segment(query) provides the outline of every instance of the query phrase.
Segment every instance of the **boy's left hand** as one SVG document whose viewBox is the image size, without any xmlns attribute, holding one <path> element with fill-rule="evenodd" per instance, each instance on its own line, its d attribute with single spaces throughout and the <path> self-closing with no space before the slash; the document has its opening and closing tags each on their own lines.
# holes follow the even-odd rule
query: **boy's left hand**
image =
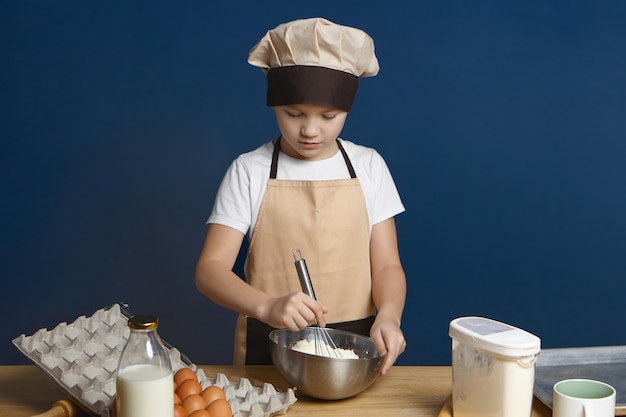
<svg viewBox="0 0 626 417">
<path fill-rule="evenodd" d="M 378 316 L 372 326 L 370 333 L 371 338 L 373 339 L 381 355 L 387 355 L 381 370 L 381 375 L 385 375 L 394 363 L 400 354 L 403 353 L 406 347 L 406 341 L 402 331 L 399 326 L 391 320 L 385 320 L 384 317 Z"/>
</svg>

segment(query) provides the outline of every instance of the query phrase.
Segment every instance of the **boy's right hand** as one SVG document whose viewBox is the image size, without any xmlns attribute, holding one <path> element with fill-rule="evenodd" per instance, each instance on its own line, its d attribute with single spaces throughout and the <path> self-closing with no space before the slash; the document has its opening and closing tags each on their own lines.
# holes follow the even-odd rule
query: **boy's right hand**
<svg viewBox="0 0 626 417">
<path fill-rule="evenodd" d="M 288 328 L 293 331 L 297 331 L 315 322 L 323 328 L 326 324 L 324 316 L 328 310 L 326 307 L 301 291 L 299 291 L 280 297 L 273 297 L 269 299 L 259 319 L 267 324 L 276 328 Z"/>
</svg>

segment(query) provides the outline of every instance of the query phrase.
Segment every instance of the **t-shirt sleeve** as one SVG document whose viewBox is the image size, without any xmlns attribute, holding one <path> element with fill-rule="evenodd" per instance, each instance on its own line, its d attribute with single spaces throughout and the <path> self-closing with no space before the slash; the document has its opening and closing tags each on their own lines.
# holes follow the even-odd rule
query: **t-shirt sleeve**
<svg viewBox="0 0 626 417">
<path fill-rule="evenodd" d="M 382 156 L 378 152 L 374 151 L 371 156 L 370 164 L 371 180 L 375 191 L 374 200 L 374 209 L 372 219 L 372 224 L 376 224 L 395 216 L 406 211 L 390 171 Z"/>
<path fill-rule="evenodd" d="M 244 165 L 239 158 L 232 162 L 225 175 L 218 189 L 213 208 L 207 222 L 209 224 L 213 223 L 228 226 L 240 231 L 244 234 L 248 232 L 251 222 L 250 183 L 250 177 Z"/>
</svg>

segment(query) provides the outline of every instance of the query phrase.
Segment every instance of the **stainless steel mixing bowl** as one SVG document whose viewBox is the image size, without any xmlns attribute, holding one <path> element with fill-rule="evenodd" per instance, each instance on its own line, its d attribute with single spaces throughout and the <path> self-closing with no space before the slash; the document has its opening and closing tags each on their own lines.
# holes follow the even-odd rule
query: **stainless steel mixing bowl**
<svg viewBox="0 0 626 417">
<path fill-rule="evenodd" d="M 330 400 L 342 399 L 358 394 L 370 386 L 376 379 L 385 358 L 380 355 L 372 339 L 354 333 L 327 328 L 327 332 L 338 348 L 353 349 L 360 359 L 345 359 L 321 356 L 299 352 L 291 349 L 294 344 L 302 339 L 314 340 L 316 328 L 306 328 L 296 332 L 286 329 L 277 329 L 272 331 L 269 336 L 273 363 L 286 381 L 304 393 L 314 398 Z"/>
</svg>

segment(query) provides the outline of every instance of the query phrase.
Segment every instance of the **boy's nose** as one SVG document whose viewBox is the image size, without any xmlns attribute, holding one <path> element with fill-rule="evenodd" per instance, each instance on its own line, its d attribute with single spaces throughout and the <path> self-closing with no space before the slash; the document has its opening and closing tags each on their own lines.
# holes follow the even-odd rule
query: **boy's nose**
<svg viewBox="0 0 626 417">
<path fill-rule="evenodd" d="M 318 136 L 319 132 L 319 128 L 316 123 L 312 122 L 307 122 L 302 124 L 301 129 L 301 135 L 304 137 L 308 137 L 310 138 Z"/>
</svg>

